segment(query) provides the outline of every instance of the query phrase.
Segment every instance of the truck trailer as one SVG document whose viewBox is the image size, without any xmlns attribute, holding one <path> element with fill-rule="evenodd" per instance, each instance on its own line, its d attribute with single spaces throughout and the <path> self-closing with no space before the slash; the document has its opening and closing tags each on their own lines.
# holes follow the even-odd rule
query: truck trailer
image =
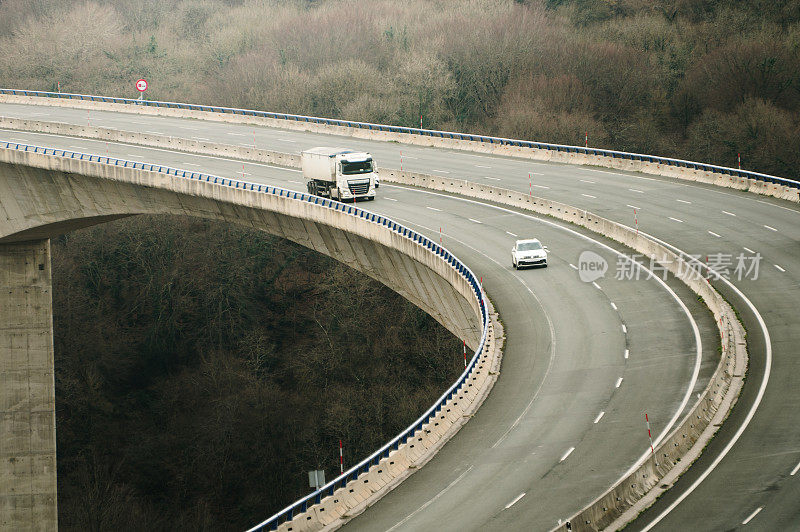
<svg viewBox="0 0 800 532">
<path fill-rule="evenodd" d="M 341 201 L 350 200 L 374 200 L 378 181 L 377 170 L 371 154 L 342 148 L 316 147 L 302 152 L 301 157 L 302 170 L 308 193 Z"/>
</svg>

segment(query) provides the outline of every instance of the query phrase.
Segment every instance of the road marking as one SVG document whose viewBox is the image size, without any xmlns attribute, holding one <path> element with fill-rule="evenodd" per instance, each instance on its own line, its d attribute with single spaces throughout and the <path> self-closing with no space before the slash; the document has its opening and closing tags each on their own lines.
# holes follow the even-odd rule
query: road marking
<svg viewBox="0 0 800 532">
<path fill-rule="evenodd" d="M 127 154 L 127 157 L 132 157 L 137 158 L 141 157 L 141 155 L 133 154 Z"/>
<path fill-rule="evenodd" d="M 730 216 L 737 216 L 736 214 L 728 211 L 722 210 L 721 212 Z"/>
<path fill-rule="evenodd" d="M 516 237 L 519 236 L 515 234 L 508 231 L 506 231 L 506 233 L 512 236 Z"/>
<path fill-rule="evenodd" d="M 720 238 L 722 236 L 714 232 L 709 230 L 708 233 L 715 237 Z"/>
<path fill-rule="evenodd" d="M 594 424 L 597 424 L 604 415 L 605 411 L 601 411 L 597 416 L 594 421 Z"/>
<path fill-rule="evenodd" d="M 580 181 L 586 183 L 593 184 L 597 183 L 595 181 L 580 179 Z"/>
<path fill-rule="evenodd" d="M 601 289 L 600 285 L 593 281 L 592 283 L 594 287 L 600 290 L 601 290 Z"/>
<path fill-rule="evenodd" d="M 566 451 L 559 461 L 559 462 L 563 462 L 575 449 L 575 447 L 571 447 L 570 449 Z"/>
<path fill-rule="evenodd" d="M 669 217 L 669 219 L 679 223 L 683 223 L 683 220 L 678 219 L 673 217 Z"/>
<path fill-rule="evenodd" d="M 596 196 L 591 195 L 587 194 L 582 194 L 582 196 L 590 198 L 596 199 Z"/>
<path fill-rule="evenodd" d="M 192 139 L 206 141 L 210 141 L 210 139 L 202 137 L 191 137 Z"/>
<path fill-rule="evenodd" d="M 493 180 L 498 181 L 499 181 L 502 179 L 500 178 L 486 176 L 485 179 Z"/>
<path fill-rule="evenodd" d="M 623 333 L 626 334 L 627 334 L 627 328 L 625 324 L 623 324 L 621 325 Z"/>
<path fill-rule="evenodd" d="M 516 497 L 516 498 L 506 505 L 505 504 L 505 509 L 509 509 L 511 507 L 524 497 L 527 493 L 521 493 L 521 494 Z"/>
<path fill-rule="evenodd" d="M 186 162 L 181 164 L 188 166 L 200 167 L 201 165 L 194 163 L 193 163 Z"/>
<path fill-rule="evenodd" d="M 435 170 L 431 170 L 431 172 L 438 173 L 447 174 L 451 173 L 449 171 L 439 170 L 433 169 Z"/>
<path fill-rule="evenodd" d="M 388 197 L 384 197 L 383 199 L 391 201 L 396 201 L 394 202 L 398 201 L 397 199 Z"/>
<path fill-rule="evenodd" d="M 475 223 L 481 224 L 484 223 L 480 221 L 475 219 L 469 218 L 467 218 L 471 221 Z"/>
<path fill-rule="evenodd" d="M 78 146 L 70 145 L 72 146 L 68 146 L 71 148 L 84 150 L 89 148 L 82 146 Z"/>
<path fill-rule="evenodd" d="M 159 135 L 164 135 L 164 133 L 159 131 L 150 131 L 146 130 L 145 133 L 147 133 Z"/>
<path fill-rule="evenodd" d="M 626 206 L 637 210 L 641 210 L 641 208 L 630 204 L 626 204 Z"/>
<path fill-rule="evenodd" d="M 617 305 L 616 307 L 615 303 L 611 302 L 610 304 L 611 306 L 614 310 L 618 310 Z"/>
<path fill-rule="evenodd" d="M 629 349 L 625 349 L 624 358 L 627 359 L 629 358 Z"/>
<path fill-rule="evenodd" d="M 768 229 L 773 231 L 778 232 L 778 230 L 777 229 L 767 225 L 764 225 L 764 227 Z"/>
<path fill-rule="evenodd" d="M 414 160 L 418 159 L 418 157 L 410 156 L 405 155 L 407 156 L 402 156 L 403 159 L 414 159 Z"/>
<path fill-rule="evenodd" d="M 636 189 L 633 189 L 629 188 L 628 190 L 632 192 L 643 194 L 644 194 L 644 191 Z"/>
<path fill-rule="evenodd" d="M 551 187 L 541 185 L 533 184 L 535 185 L 531 185 L 535 188 L 549 189 Z"/>
<path fill-rule="evenodd" d="M 623 377 L 619 377 L 615 385 L 615 388 L 619 388 L 621 384 L 623 381 Z"/>
<path fill-rule="evenodd" d="M 800 469 L 800 463 L 798 463 L 792 471 L 791 470 L 790 476 L 794 476 Z"/>
<path fill-rule="evenodd" d="M 426 208 L 434 211 L 441 212 L 441 209 L 436 208 L 428 206 Z"/>
<path fill-rule="evenodd" d="M 247 136 L 247 134 L 241 133 L 227 132 L 227 135 L 234 136 Z"/>
<path fill-rule="evenodd" d="M 578 270 L 578 267 L 573 264 L 570 263 L 569 266 L 576 270 Z"/>
<path fill-rule="evenodd" d="M 764 507 L 759 507 L 742 522 L 742 525 L 745 525 L 749 523 L 763 508 Z"/>
<path fill-rule="evenodd" d="M 692 202 L 680 199 L 678 199 L 675 201 L 686 204 L 691 204 Z"/>
<path fill-rule="evenodd" d="M 776 264 L 774 266 L 781 272 L 785 272 L 786 270 L 780 266 Z"/>
<path fill-rule="evenodd" d="M 303 184 L 302 182 L 294 180 L 288 180 L 289 183 L 299 184 Z"/>
<path fill-rule="evenodd" d="M 492 168 L 491 166 L 483 165 L 477 165 L 476 163 L 475 167 L 482 168 L 488 168 L 486 169 Z"/>
<path fill-rule="evenodd" d="M 466 470 L 447 486 L 438 493 L 435 496 L 409 515 L 386 531 L 390 532 L 405 524 L 409 520 L 420 512 L 424 510 L 462 479 L 467 473 L 473 469 L 473 466 L 471 466 Z"/>
<path fill-rule="evenodd" d="M 753 250 L 749 248 L 745 247 L 743 247 L 743 249 L 750 253 L 754 254 L 757 253 Z"/>
<path fill-rule="evenodd" d="M 274 139 L 281 142 L 293 143 L 297 143 L 297 141 L 296 140 L 288 139 L 282 139 L 278 138 L 280 139 Z"/>
</svg>

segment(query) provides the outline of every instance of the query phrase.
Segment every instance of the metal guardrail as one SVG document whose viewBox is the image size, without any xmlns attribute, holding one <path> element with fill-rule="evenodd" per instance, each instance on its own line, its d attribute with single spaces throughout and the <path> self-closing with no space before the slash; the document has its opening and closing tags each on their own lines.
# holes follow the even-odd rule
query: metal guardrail
<svg viewBox="0 0 800 532">
<path fill-rule="evenodd" d="M 704 171 L 752 179 L 800 189 L 800 181 L 793 180 L 756 172 L 677 159 L 611 150 L 537 142 L 489 136 L 415 128 L 305 116 L 299 115 L 214 106 L 90 95 L 0 88 L 0 94 L 53 98 L 134 105 L 140 106 L 182 109 L 259 117 L 299 122 L 303 122 L 371 130 L 495 144 L 503 146 L 512 146 L 631 160 Z"/>
<path fill-rule="evenodd" d="M 187 179 L 202 181 L 232 188 L 247 190 L 314 204 L 360 218 L 367 222 L 384 226 L 401 236 L 424 247 L 444 261 L 468 282 L 480 306 L 482 326 L 482 332 L 479 345 L 464 371 L 453 385 L 445 391 L 429 409 L 399 434 L 375 452 L 314 492 L 298 500 L 252 528 L 248 532 L 258 530 L 275 530 L 281 524 L 292 519 L 296 514 L 306 511 L 311 505 L 319 503 L 322 499 L 368 471 L 371 466 L 377 464 L 409 439 L 429 421 L 437 415 L 449 399 L 458 394 L 473 372 L 485 346 L 489 322 L 488 312 L 481 285 L 474 273 L 462 262 L 444 247 L 419 233 L 387 218 L 358 207 L 304 193 L 267 185 L 216 176 L 199 172 L 186 171 L 166 166 L 135 162 L 117 158 L 11 142 L 0 141 L 0 148 L 37 153 L 70 159 L 81 160 L 114 166 L 144 170 Z"/>
</svg>

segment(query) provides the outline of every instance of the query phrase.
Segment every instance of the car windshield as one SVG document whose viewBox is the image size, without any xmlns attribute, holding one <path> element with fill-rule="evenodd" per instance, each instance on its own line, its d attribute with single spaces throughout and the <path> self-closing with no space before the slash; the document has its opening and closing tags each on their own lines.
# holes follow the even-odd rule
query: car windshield
<svg viewBox="0 0 800 532">
<path fill-rule="evenodd" d="M 532 251 L 542 249 L 541 243 L 537 242 L 523 242 L 519 243 L 517 247 L 518 251 Z"/>
<path fill-rule="evenodd" d="M 342 174 L 347 175 L 359 174 L 368 173 L 372 171 L 372 160 L 354 162 L 342 161 Z"/>
</svg>

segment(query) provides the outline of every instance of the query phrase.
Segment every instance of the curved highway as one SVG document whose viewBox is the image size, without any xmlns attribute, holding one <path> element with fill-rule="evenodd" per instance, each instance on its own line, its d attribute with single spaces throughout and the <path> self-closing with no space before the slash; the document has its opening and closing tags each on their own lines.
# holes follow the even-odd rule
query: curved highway
<svg viewBox="0 0 800 532">
<path fill-rule="evenodd" d="M 553 222 L 475 202 L 427 192 L 383 185 L 379 200 L 367 206 L 436 237 L 440 230 L 445 245 L 485 277 L 485 287 L 506 324 L 507 342 L 500 379 L 478 415 L 424 468 L 347 526 L 367 530 L 441 528 L 481 529 L 550 528 L 585 505 L 617 479 L 649 448 L 642 413 L 648 412 L 656 436 L 679 413 L 688 392 L 700 391 L 716 363 L 717 340 L 712 318 L 686 289 L 672 281 L 667 288 L 656 280 L 614 279 L 618 256 L 599 242 Z M 250 126 L 94 111 L 88 114 L 92 125 L 236 144 L 293 152 L 317 145 L 339 144 L 371 151 L 380 165 L 473 180 L 522 191 L 582 207 L 623 224 L 634 225 L 634 207 L 640 229 L 689 253 L 713 257 L 761 254 L 757 279 L 732 280 L 754 304 L 767 326 L 774 354 L 769 383 L 746 430 L 705 480 L 663 518 L 662 513 L 714 462 L 759 398 L 767 349 L 756 318 L 734 294 L 727 294 L 745 318 L 752 364 L 743 396 L 728 422 L 701 459 L 656 506 L 633 524 L 641 529 L 661 517 L 655 529 L 688 528 L 706 530 L 744 526 L 783 528 L 797 526 L 800 503 L 797 469 L 800 458 L 797 417 L 797 304 L 800 300 L 798 238 L 799 208 L 787 202 L 667 179 L 603 169 L 563 165 Z M 2 131 L 1 138 L 205 171 L 302 190 L 302 179 L 296 171 L 205 156 L 48 135 Z M 539 236 L 551 249 L 551 265 L 547 270 L 512 271 L 509 250 L 516 236 Z M 84 110 L 1 104 L 0 116 L 87 124 Z M 581 282 L 573 268 L 582 250 L 594 250 L 609 262 L 609 272 L 594 284 Z M 704 352 L 699 380 L 688 390 L 700 345 Z"/>
</svg>

